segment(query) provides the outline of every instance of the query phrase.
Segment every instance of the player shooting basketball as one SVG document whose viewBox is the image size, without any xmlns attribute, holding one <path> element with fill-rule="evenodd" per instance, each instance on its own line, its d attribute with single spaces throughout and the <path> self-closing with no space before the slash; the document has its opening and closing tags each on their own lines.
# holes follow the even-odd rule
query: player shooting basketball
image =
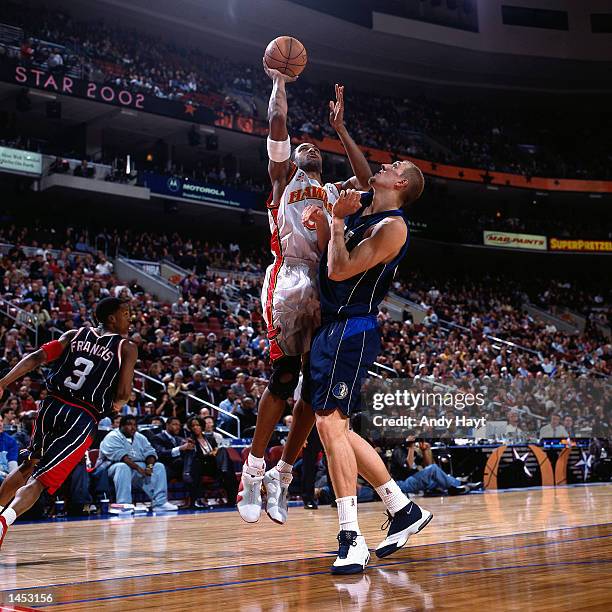
<svg viewBox="0 0 612 612">
<path fill-rule="evenodd" d="M 260 517 L 262 506 L 261 488 L 264 483 L 266 491 L 266 512 L 273 521 L 283 525 L 287 519 L 287 491 L 292 478 L 292 468 L 314 424 L 314 415 L 310 407 L 310 391 L 308 357 L 312 337 L 320 322 L 320 307 L 316 279 L 318 262 L 325 245 L 317 240 L 316 226 L 302 225 L 302 214 L 307 207 L 315 206 L 324 214 L 330 210 L 342 189 L 366 186 L 372 174 L 368 162 L 344 126 L 344 87 L 336 84 L 336 102 L 330 102 L 330 121 L 344 146 L 355 175 L 343 183 L 322 183 L 322 154 L 314 144 L 302 143 L 295 150 L 292 161 L 290 139 L 287 128 L 287 106 L 286 84 L 297 78 L 268 67 L 265 56 L 264 69 L 273 84 L 268 110 L 269 126 L 267 145 L 272 192 L 268 204 L 273 264 L 267 269 L 262 292 L 264 316 L 267 325 L 272 369 L 269 384 L 260 401 L 256 428 L 250 453 L 244 465 L 237 504 L 240 515 L 247 522 L 256 522 Z M 294 407 L 292 427 L 281 458 L 276 467 L 266 472 L 264 454 L 275 427 L 282 415 L 287 399 L 293 396 L 299 382 L 300 370 L 304 374 L 300 398 Z"/>
</svg>

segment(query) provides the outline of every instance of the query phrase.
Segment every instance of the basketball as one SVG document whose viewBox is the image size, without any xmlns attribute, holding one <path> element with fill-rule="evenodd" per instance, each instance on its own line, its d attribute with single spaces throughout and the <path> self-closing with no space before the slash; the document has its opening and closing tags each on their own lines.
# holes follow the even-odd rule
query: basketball
<svg viewBox="0 0 612 612">
<path fill-rule="evenodd" d="M 291 77 L 297 77 L 303 70 L 307 63 L 307 54 L 305 48 L 301 42 L 295 38 L 288 36 L 280 36 L 270 42 L 265 51 L 264 60 L 268 68 L 276 70 Z"/>
</svg>

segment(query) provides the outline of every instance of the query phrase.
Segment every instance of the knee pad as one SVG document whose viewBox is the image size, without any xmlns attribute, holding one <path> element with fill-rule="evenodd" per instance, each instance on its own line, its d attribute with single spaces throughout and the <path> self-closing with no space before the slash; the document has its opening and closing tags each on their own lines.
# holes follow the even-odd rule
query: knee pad
<svg viewBox="0 0 612 612">
<path fill-rule="evenodd" d="M 301 364 L 301 356 L 285 356 L 273 362 L 273 370 L 268 385 L 269 391 L 281 399 L 285 400 L 293 396 L 298 383 Z"/>
</svg>

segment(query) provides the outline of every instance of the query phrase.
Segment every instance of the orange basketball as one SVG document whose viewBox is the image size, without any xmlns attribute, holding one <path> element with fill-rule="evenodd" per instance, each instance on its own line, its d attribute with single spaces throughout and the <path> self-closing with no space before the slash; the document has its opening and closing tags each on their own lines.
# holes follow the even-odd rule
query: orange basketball
<svg viewBox="0 0 612 612">
<path fill-rule="evenodd" d="M 288 36 L 280 36 L 270 42 L 265 51 L 264 60 L 268 68 L 276 70 L 291 77 L 296 77 L 302 72 L 306 65 L 307 61 L 307 53 L 302 43 L 295 38 Z"/>
</svg>

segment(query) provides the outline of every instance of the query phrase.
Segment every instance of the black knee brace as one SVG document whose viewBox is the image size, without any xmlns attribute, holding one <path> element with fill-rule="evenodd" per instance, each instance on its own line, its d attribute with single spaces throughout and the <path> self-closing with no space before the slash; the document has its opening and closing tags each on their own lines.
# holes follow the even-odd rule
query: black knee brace
<svg viewBox="0 0 612 612">
<path fill-rule="evenodd" d="M 299 380 L 299 376 L 301 365 L 301 356 L 286 356 L 276 360 L 273 364 L 273 368 L 268 385 L 269 391 L 281 399 L 285 400 L 293 396 Z"/>
</svg>

